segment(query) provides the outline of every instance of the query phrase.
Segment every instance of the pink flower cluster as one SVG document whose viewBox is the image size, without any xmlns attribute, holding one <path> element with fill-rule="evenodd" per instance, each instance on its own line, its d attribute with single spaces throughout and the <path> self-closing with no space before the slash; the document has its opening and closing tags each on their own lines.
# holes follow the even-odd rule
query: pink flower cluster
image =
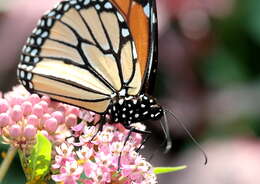
<svg viewBox="0 0 260 184">
<path fill-rule="evenodd" d="M 47 137 L 53 146 L 52 165 L 52 179 L 57 182 L 68 184 L 80 183 L 89 184 L 148 184 L 156 183 L 156 177 L 150 164 L 140 155 L 135 151 L 141 146 L 142 140 L 142 135 L 133 132 L 126 142 L 130 130 L 125 129 L 121 124 L 105 124 L 102 131 L 98 131 L 99 125 L 100 115 L 65 104 L 52 101 L 46 96 L 41 97 L 36 94 L 30 94 L 21 86 L 16 86 L 12 91 L 0 96 L 0 134 L 3 138 L 3 143 L 11 145 L 22 151 L 25 155 L 30 155 L 31 148 L 35 145 L 37 132 L 40 132 Z M 135 128 L 142 130 L 146 128 L 140 124 L 135 124 Z"/>
<path fill-rule="evenodd" d="M 24 151 L 28 150 L 35 144 L 35 140 L 37 132 L 40 131 L 54 144 L 58 144 L 64 141 L 66 137 L 71 135 L 71 134 L 68 128 L 77 124 L 77 119 L 80 113 L 79 109 L 75 107 L 67 105 L 61 103 L 53 102 L 46 96 L 39 97 L 37 94 L 31 94 L 26 91 L 24 87 L 18 86 L 14 87 L 13 91 L 7 93 L 3 95 L 3 98 L 0 98 L 0 133 L 3 138 L 3 142 L 11 145 Z"/>
<path fill-rule="evenodd" d="M 65 184 L 74 184 L 78 183 L 91 184 L 114 184 L 112 183 L 121 184 L 150 184 L 157 183 L 155 173 L 154 175 L 152 166 L 141 156 L 134 150 L 138 149 L 142 141 L 141 135 L 133 132 L 124 146 L 124 143 L 129 133 L 129 130 L 127 130 L 120 124 L 113 125 L 105 124 L 102 132 L 97 132 L 98 128 L 95 126 L 86 126 L 86 124 L 80 124 L 72 128 L 77 132 L 82 132 L 83 134 L 78 137 L 79 142 L 69 141 L 56 148 L 55 162 L 52 166 L 56 174 L 52 175 L 52 179 L 57 182 L 62 182 Z M 121 152 L 120 170 L 118 170 L 118 160 Z M 136 125 L 140 127 L 140 123 Z M 75 146 L 79 148 L 75 150 Z"/>
</svg>

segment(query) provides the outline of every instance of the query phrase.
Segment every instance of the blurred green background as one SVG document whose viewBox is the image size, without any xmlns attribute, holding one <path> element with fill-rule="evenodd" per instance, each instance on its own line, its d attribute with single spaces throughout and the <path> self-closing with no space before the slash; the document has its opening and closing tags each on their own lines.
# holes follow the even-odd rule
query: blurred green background
<svg viewBox="0 0 260 184">
<path fill-rule="evenodd" d="M 159 67 L 155 93 L 162 105 L 169 107 L 191 132 L 201 144 L 210 159 L 208 165 L 204 166 L 203 156 L 192 142 L 183 129 L 173 120 L 169 120 L 173 143 L 173 148 L 169 154 L 163 155 L 162 151 L 149 151 L 154 149 L 153 143 L 161 144 L 163 135 L 158 123 L 149 123 L 148 127 L 154 130 L 153 140 L 147 144 L 146 154 L 152 153 L 154 158 L 150 161 L 156 166 L 172 166 L 186 164 L 188 169 L 176 173 L 159 176 L 159 182 L 165 184 L 200 184 L 204 183 L 213 184 L 255 184 L 260 183 L 260 143 L 259 139 L 260 133 L 260 0 L 158 0 L 159 34 Z M 37 19 L 58 0 L 0 0 L 0 83 L 1 91 L 5 92 L 11 89 L 13 85 L 17 84 L 16 77 L 16 67 L 19 60 L 20 49 L 36 24 Z M 24 177 L 17 158 L 4 182 L 5 183 L 24 183 Z M 2 152 L 6 151 L 6 146 L 2 146 Z"/>
</svg>

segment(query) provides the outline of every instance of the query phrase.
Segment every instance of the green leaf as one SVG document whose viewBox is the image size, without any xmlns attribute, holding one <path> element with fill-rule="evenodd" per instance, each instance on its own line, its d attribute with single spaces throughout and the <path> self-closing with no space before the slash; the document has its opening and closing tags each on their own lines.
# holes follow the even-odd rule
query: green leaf
<svg viewBox="0 0 260 184">
<path fill-rule="evenodd" d="M 158 167 L 154 168 L 154 173 L 157 174 L 163 174 L 173 172 L 182 170 L 188 167 L 184 165 L 183 166 L 173 167 Z"/>
<path fill-rule="evenodd" d="M 51 159 L 51 156 L 52 146 L 50 142 L 45 136 L 40 133 L 38 133 L 37 136 L 37 142 L 33 148 L 32 152 L 28 159 L 29 166 L 26 170 L 25 169 L 27 178 L 30 181 L 27 183 L 39 183 L 40 180 L 44 178 L 49 171 Z"/>
</svg>

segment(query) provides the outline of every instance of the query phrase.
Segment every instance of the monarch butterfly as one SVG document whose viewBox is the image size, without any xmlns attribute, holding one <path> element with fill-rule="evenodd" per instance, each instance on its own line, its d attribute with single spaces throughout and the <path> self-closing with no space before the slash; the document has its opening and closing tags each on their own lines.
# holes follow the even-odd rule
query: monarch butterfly
<svg viewBox="0 0 260 184">
<path fill-rule="evenodd" d="M 22 51 L 21 61 L 18 67 L 18 77 L 20 82 L 31 92 L 50 96 L 52 99 L 74 105 L 103 115 L 107 114 L 110 115 L 111 121 L 116 123 L 120 122 L 128 129 L 132 123 L 148 120 L 157 120 L 161 118 L 164 112 L 162 108 L 151 94 L 154 86 L 154 82 L 157 68 L 157 25 L 156 4 L 155 0 L 66 0 L 59 3 L 56 7 L 45 14 L 39 21 L 37 26 L 33 31 Z"/>
</svg>

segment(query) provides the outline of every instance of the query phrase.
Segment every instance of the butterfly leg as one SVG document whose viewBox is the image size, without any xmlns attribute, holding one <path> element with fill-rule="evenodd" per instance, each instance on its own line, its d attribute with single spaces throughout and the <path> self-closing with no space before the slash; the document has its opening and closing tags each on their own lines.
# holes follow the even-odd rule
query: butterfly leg
<svg viewBox="0 0 260 184">
<path fill-rule="evenodd" d="M 147 131 L 140 133 L 144 135 L 144 136 L 143 140 L 141 144 L 137 150 L 135 151 L 138 152 L 139 152 L 143 145 L 151 138 L 151 133 L 153 132 Z"/>
<path fill-rule="evenodd" d="M 151 136 L 151 132 L 149 131 L 145 131 L 136 129 L 133 127 L 129 126 L 125 126 L 126 129 L 129 129 L 129 132 L 125 140 L 121 151 L 118 159 L 118 171 L 120 171 L 120 166 L 122 154 L 124 148 L 131 135 L 132 132 L 137 133 L 144 135 L 145 135 L 145 137 L 142 142 L 138 149 L 135 151 L 139 152 L 141 148 L 148 140 Z"/>
<path fill-rule="evenodd" d="M 97 131 L 93 136 L 91 139 L 92 142 L 94 139 L 97 135 L 97 134 L 103 130 L 103 126 L 104 126 L 106 122 L 105 119 L 105 115 L 102 115 L 100 120 L 98 124 L 99 124 L 98 130 Z"/>
</svg>

